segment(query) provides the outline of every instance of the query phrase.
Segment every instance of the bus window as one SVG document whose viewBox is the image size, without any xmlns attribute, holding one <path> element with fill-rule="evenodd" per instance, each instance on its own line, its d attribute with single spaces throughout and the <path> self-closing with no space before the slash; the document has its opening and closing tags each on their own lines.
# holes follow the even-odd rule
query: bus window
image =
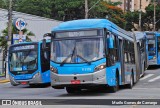
<svg viewBox="0 0 160 108">
<path fill-rule="evenodd" d="M 125 58 L 125 63 L 127 63 L 128 62 L 127 57 L 127 53 L 125 53 L 124 60 Z"/>
<path fill-rule="evenodd" d="M 128 54 L 128 61 L 130 64 L 131 61 L 131 57 L 129 52 Z"/>
</svg>

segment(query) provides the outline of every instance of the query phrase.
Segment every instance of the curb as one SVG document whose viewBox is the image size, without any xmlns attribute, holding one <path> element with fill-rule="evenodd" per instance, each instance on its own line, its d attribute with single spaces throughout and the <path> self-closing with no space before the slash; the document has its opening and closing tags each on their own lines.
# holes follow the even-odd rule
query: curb
<svg viewBox="0 0 160 108">
<path fill-rule="evenodd" d="M 6 83 L 11 81 L 7 79 L 6 79 L 2 80 L 0 80 L 0 83 Z"/>
</svg>

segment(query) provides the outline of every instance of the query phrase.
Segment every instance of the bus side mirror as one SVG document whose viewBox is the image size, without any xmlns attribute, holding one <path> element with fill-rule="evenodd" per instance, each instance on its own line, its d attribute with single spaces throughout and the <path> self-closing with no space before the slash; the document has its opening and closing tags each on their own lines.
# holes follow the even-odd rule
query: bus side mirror
<svg viewBox="0 0 160 108">
<path fill-rule="evenodd" d="M 43 35 L 43 39 L 45 37 L 51 37 L 53 35 L 50 33 L 46 33 Z"/>
<path fill-rule="evenodd" d="M 46 49 L 46 39 L 43 39 L 42 42 L 42 48 L 43 50 Z"/>
<path fill-rule="evenodd" d="M 107 39 L 108 47 L 109 49 L 113 49 L 114 47 L 113 42 L 114 44 L 113 39 L 114 38 L 110 37 Z"/>
</svg>

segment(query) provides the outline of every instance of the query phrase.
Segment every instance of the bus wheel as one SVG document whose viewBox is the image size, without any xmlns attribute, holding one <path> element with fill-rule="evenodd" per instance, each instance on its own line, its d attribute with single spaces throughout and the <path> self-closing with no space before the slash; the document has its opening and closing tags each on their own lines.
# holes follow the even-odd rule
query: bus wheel
<svg viewBox="0 0 160 108">
<path fill-rule="evenodd" d="M 36 87 L 36 84 L 29 84 L 29 87 Z"/>
<path fill-rule="evenodd" d="M 119 76 L 117 76 L 116 79 L 116 85 L 112 87 L 111 86 L 111 91 L 114 93 L 119 90 Z"/>
<path fill-rule="evenodd" d="M 130 84 L 128 84 L 128 88 L 132 89 L 134 82 L 134 77 L 133 72 L 130 77 Z"/>
<path fill-rule="evenodd" d="M 70 94 L 73 93 L 80 91 L 80 89 L 71 87 L 66 87 L 67 94 L 68 93 Z"/>
</svg>

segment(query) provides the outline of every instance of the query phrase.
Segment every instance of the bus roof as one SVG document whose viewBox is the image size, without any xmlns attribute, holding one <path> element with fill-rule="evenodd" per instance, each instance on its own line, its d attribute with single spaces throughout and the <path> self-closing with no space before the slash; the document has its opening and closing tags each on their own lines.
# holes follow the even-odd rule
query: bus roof
<svg viewBox="0 0 160 108">
<path fill-rule="evenodd" d="M 145 35 L 153 35 L 160 36 L 160 33 L 158 32 L 148 31 L 144 32 L 147 34 Z"/>
<path fill-rule="evenodd" d="M 111 23 L 112 23 L 113 26 L 113 23 L 107 20 L 105 19 L 83 19 L 79 20 L 75 20 L 64 22 L 60 24 L 58 24 L 60 25 L 52 29 L 52 31 L 56 31 L 69 30 L 76 30 L 83 29 L 98 28 L 104 28 L 108 25 L 111 26 Z"/>
<path fill-rule="evenodd" d="M 134 31 L 136 38 L 137 41 L 141 39 L 145 38 L 146 34 L 145 32 L 138 31 Z"/>
<path fill-rule="evenodd" d="M 124 36 L 124 34 L 130 37 L 130 38 L 134 38 L 132 37 L 132 33 L 124 30 L 122 29 L 112 22 L 106 19 L 81 19 L 79 20 L 75 20 L 64 22 L 60 24 L 56 27 L 52 29 L 53 32 L 58 31 L 65 31 L 74 30 L 91 29 L 102 28 L 106 28 L 111 31 L 117 30 L 114 32 L 118 31 L 118 32 L 123 34 Z"/>
</svg>

